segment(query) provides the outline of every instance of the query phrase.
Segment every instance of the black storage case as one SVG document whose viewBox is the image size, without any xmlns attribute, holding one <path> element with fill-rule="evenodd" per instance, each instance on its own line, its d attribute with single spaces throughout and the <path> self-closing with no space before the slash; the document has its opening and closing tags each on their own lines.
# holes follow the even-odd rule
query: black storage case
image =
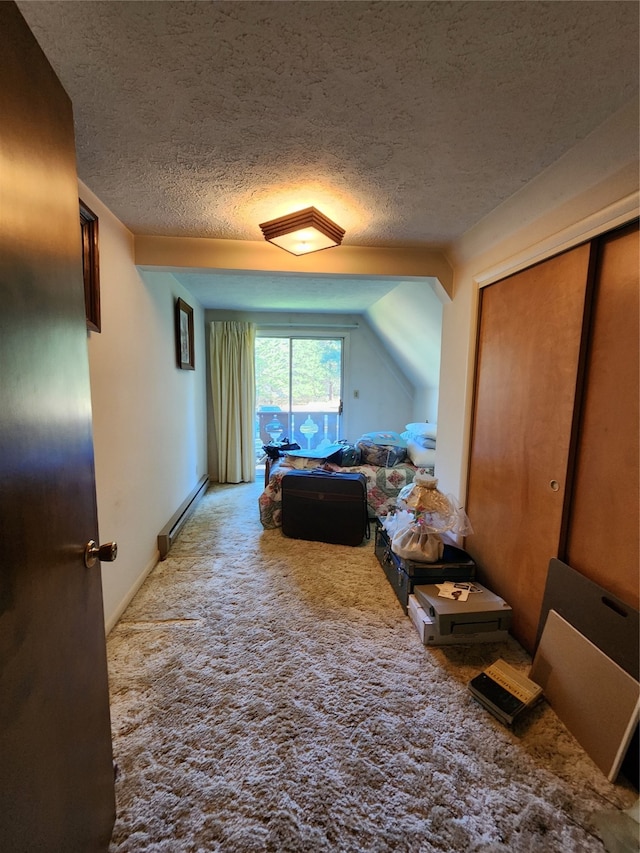
<svg viewBox="0 0 640 853">
<path fill-rule="evenodd" d="M 445 542 L 442 559 L 431 563 L 406 560 L 395 554 L 391 549 L 391 541 L 380 520 L 377 520 L 375 538 L 375 553 L 386 576 L 403 608 L 404 612 L 408 613 L 408 600 L 416 585 L 433 584 L 448 581 L 474 581 L 476 569 L 475 563 L 466 551 Z"/>
<path fill-rule="evenodd" d="M 366 479 L 363 473 L 328 472 L 311 470 L 287 472 L 281 479 L 282 516 L 282 531 L 288 537 L 329 543 L 359 546 L 369 531 L 366 484 Z"/>
</svg>

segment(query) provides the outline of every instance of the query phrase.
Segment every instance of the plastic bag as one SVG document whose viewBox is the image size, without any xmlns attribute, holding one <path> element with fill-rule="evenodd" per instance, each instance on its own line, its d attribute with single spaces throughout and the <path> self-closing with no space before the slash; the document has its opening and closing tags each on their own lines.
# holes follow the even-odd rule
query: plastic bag
<svg viewBox="0 0 640 853">
<path fill-rule="evenodd" d="M 441 537 L 437 534 L 427 532 L 418 521 L 397 531 L 393 537 L 391 544 L 392 551 L 403 559 L 421 562 L 437 562 L 443 557 L 444 545 Z"/>
<path fill-rule="evenodd" d="M 418 473 L 411 484 L 407 485 L 400 491 L 396 502 L 399 510 L 412 512 L 416 519 L 420 519 L 424 531 L 435 534 L 451 531 L 460 535 L 468 535 L 473 532 L 470 522 L 463 509 L 452 495 L 445 495 L 437 489 L 438 480 L 430 475 Z"/>
<path fill-rule="evenodd" d="M 355 445 L 356 449 L 361 453 L 361 464 L 390 468 L 401 463 L 406 459 L 407 453 L 406 446 L 386 445 L 382 445 L 371 440 L 363 438 L 359 438 Z"/>
<path fill-rule="evenodd" d="M 405 510 L 398 510 L 381 518 L 382 525 L 391 541 L 396 533 L 410 525 L 415 521 L 415 516 L 413 512 L 409 512 Z"/>
<path fill-rule="evenodd" d="M 356 446 L 345 443 L 341 448 L 328 457 L 328 461 L 332 462 L 341 467 L 354 467 L 359 465 L 361 461 L 361 452 Z"/>
</svg>

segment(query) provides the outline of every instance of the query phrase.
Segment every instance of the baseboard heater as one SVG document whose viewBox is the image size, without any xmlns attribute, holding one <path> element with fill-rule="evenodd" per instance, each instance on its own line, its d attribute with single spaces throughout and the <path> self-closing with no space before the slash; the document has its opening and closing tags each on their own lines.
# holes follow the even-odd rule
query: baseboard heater
<svg viewBox="0 0 640 853">
<path fill-rule="evenodd" d="M 204 475 L 190 494 L 159 533 L 157 539 L 160 556 L 160 560 L 164 560 L 167 556 L 173 543 L 184 525 L 196 507 L 198 502 L 206 490 L 209 483 L 209 479 L 208 475 Z"/>
</svg>

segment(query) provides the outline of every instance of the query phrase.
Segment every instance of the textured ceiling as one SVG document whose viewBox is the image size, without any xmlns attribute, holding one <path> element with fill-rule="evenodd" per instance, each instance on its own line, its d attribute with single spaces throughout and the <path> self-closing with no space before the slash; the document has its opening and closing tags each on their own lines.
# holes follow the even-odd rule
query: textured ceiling
<svg viewBox="0 0 640 853">
<path fill-rule="evenodd" d="M 282 193 L 303 194 L 347 229 L 345 245 L 419 245 L 451 242 L 561 155 L 638 92 L 637 4 L 625 2 L 145 2 L 27 2 L 18 4 L 71 97 L 76 121 L 79 175 L 134 233 L 261 239 L 258 224 L 273 216 Z"/>
<path fill-rule="evenodd" d="M 310 2 L 29 2 L 17 3 L 73 101 L 80 177 L 133 233 L 261 240 L 258 223 L 313 203 L 346 229 L 344 245 L 446 247 L 638 94 L 638 5 L 634 2 Z"/>
</svg>

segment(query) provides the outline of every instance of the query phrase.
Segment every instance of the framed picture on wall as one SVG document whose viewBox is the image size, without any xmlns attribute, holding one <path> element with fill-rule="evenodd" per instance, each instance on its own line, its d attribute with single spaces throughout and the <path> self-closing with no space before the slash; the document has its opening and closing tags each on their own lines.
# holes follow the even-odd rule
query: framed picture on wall
<svg viewBox="0 0 640 853">
<path fill-rule="evenodd" d="M 84 287 L 86 322 L 87 328 L 92 331 L 101 332 L 100 291 L 99 268 L 98 235 L 98 218 L 80 198 L 79 207 L 82 249 Z"/>
<path fill-rule="evenodd" d="M 183 299 L 177 298 L 175 307 L 176 325 L 177 362 L 179 369 L 184 369 L 191 370 L 195 369 L 194 338 L 194 329 L 193 308 L 188 305 Z"/>
</svg>

